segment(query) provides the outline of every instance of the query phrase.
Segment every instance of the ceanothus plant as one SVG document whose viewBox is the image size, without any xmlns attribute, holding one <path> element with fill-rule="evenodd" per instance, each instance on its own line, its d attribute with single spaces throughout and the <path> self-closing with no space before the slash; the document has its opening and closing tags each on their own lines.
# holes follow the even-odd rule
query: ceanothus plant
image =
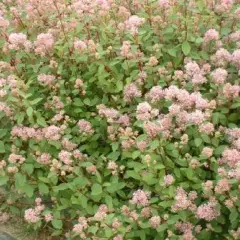
<svg viewBox="0 0 240 240">
<path fill-rule="evenodd" d="M 240 27 L 240 1 L 234 0 L 43 0 L 2 0 L 0 4 L 0 163 L 0 184 L 1 188 L 0 223 L 16 215 L 22 216 L 31 230 L 45 230 L 57 239 L 119 240 L 128 239 L 182 240 L 240 239 L 240 201 L 239 197 L 240 165 Z"/>
</svg>

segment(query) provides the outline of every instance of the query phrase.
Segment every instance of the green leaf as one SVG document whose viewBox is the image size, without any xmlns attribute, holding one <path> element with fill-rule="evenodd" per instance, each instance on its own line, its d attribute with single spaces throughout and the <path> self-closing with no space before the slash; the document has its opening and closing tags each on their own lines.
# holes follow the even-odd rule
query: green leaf
<svg viewBox="0 0 240 240">
<path fill-rule="evenodd" d="M 233 210 L 232 210 L 229 217 L 230 221 L 233 222 L 237 219 L 239 214 L 238 213 L 237 209 Z"/>
<path fill-rule="evenodd" d="M 4 185 L 8 182 L 9 178 L 8 176 L 0 176 L 0 186 Z"/>
<path fill-rule="evenodd" d="M 74 179 L 73 182 L 78 188 L 84 188 L 88 183 L 88 182 L 87 178 L 83 177 L 78 177 Z"/>
<path fill-rule="evenodd" d="M 130 170 L 126 171 L 125 177 L 128 178 L 130 177 L 135 179 L 140 180 L 141 179 L 140 175 L 135 171 Z"/>
<path fill-rule="evenodd" d="M 215 149 L 214 152 L 215 155 L 219 155 L 223 153 L 221 152 L 223 152 L 226 147 L 227 149 L 227 146 L 225 145 L 221 145 Z"/>
<path fill-rule="evenodd" d="M 49 193 L 49 189 L 47 185 L 44 183 L 39 183 L 38 186 L 39 190 L 41 194 L 48 194 Z"/>
<path fill-rule="evenodd" d="M 31 105 L 34 105 L 38 103 L 43 99 L 41 98 L 37 98 L 31 101 L 29 101 Z"/>
<path fill-rule="evenodd" d="M 155 140 L 151 142 L 150 146 L 152 150 L 153 150 L 159 147 L 160 143 L 159 144 L 159 140 Z"/>
<path fill-rule="evenodd" d="M 122 183 L 113 183 L 109 186 L 106 188 L 109 193 L 112 193 L 117 191 L 125 187 L 125 183 L 121 182 Z"/>
<path fill-rule="evenodd" d="M 32 107 L 28 107 L 26 112 L 29 117 L 32 116 L 33 112 L 33 108 Z"/>
<path fill-rule="evenodd" d="M 34 187 L 30 185 L 24 185 L 24 187 L 22 187 L 22 189 L 26 194 L 30 199 L 33 195 L 34 191 Z"/>
<path fill-rule="evenodd" d="M 194 142 L 197 148 L 198 147 L 202 144 L 202 139 L 200 138 L 196 138 L 194 141 Z"/>
<path fill-rule="evenodd" d="M 2 138 L 8 133 L 8 129 L 0 129 L 0 138 Z"/>
<path fill-rule="evenodd" d="M 34 168 L 33 164 L 24 164 L 22 168 L 28 175 L 31 175 L 33 173 L 34 169 Z"/>
<path fill-rule="evenodd" d="M 5 146 L 3 141 L 0 141 L 0 153 L 5 153 Z"/>
<path fill-rule="evenodd" d="M 94 195 L 98 195 L 102 193 L 102 186 L 99 184 L 96 183 L 92 185 L 94 186 L 91 187 L 91 194 Z"/>
<path fill-rule="evenodd" d="M 52 224 L 54 228 L 58 229 L 62 229 L 63 224 L 62 221 L 63 220 L 59 220 L 56 219 L 52 220 Z"/>
<path fill-rule="evenodd" d="M 186 41 L 182 43 L 182 50 L 184 54 L 184 55 L 188 55 L 189 54 L 191 50 L 191 48 L 190 44 Z"/>
<path fill-rule="evenodd" d="M 141 152 L 139 151 L 134 151 L 132 154 L 132 158 L 135 159 L 141 155 Z"/>
<path fill-rule="evenodd" d="M 53 190 L 56 192 L 63 190 L 69 189 L 69 184 L 67 183 L 63 183 L 57 186 L 53 187 Z"/>
<path fill-rule="evenodd" d="M 175 57 L 177 56 L 177 52 L 175 48 L 171 48 L 173 49 L 169 49 L 168 52 L 169 55 Z"/>
<path fill-rule="evenodd" d="M 162 224 L 157 228 L 157 232 L 161 232 L 167 229 L 168 228 L 168 224 Z"/>
</svg>

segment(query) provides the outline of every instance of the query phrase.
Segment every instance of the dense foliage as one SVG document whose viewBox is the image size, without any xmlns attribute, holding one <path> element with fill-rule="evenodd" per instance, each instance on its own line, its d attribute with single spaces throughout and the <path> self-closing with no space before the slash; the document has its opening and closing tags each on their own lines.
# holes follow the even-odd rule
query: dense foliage
<svg viewBox="0 0 240 240">
<path fill-rule="evenodd" d="M 240 239 L 240 201 L 239 197 L 240 165 L 240 82 L 240 1 L 231 0 L 14 0 L 2 0 L 0 4 L 0 89 L 0 184 L 2 189 L 0 221 L 6 221 L 15 214 L 20 214 L 32 229 L 46 229 L 58 239 L 109 239 L 118 240 L 127 239 L 184 240 L 203 239 Z"/>
</svg>

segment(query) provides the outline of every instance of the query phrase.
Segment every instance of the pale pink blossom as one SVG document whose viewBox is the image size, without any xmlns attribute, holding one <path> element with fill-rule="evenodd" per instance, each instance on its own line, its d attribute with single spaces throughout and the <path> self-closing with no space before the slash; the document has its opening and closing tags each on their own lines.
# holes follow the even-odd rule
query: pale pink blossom
<svg viewBox="0 0 240 240">
<path fill-rule="evenodd" d="M 207 123 L 203 123 L 203 124 L 199 126 L 199 131 L 202 133 L 206 133 L 208 135 L 212 134 L 214 131 L 214 125 L 212 123 L 208 122 Z"/>
<path fill-rule="evenodd" d="M 30 208 L 31 209 L 28 209 L 25 211 L 24 218 L 28 223 L 35 223 L 39 221 L 40 219 L 38 214 L 34 209 Z"/>
<path fill-rule="evenodd" d="M 36 55 L 37 54 L 43 56 L 50 54 L 53 49 L 54 45 L 54 39 L 52 34 L 50 33 L 42 33 L 37 36 L 37 40 L 34 42 L 35 48 Z"/>
<path fill-rule="evenodd" d="M 216 186 L 215 188 L 215 192 L 219 194 L 224 194 L 224 193 L 229 191 L 231 187 L 228 180 L 226 179 L 222 179 L 218 181 Z"/>
<path fill-rule="evenodd" d="M 45 214 L 44 217 L 45 221 L 48 222 L 52 221 L 53 219 L 53 217 L 51 213 L 47 213 L 49 214 Z"/>
<path fill-rule="evenodd" d="M 209 158 L 213 155 L 213 149 L 208 147 L 204 147 L 202 150 L 201 155 L 202 155 Z"/>
<path fill-rule="evenodd" d="M 80 120 L 79 120 L 77 124 L 80 130 L 80 132 L 82 132 L 88 134 L 92 134 L 94 133 L 94 129 L 92 127 L 91 123 L 86 120 L 82 119 Z"/>
<path fill-rule="evenodd" d="M 159 226 L 161 222 L 161 218 L 158 216 L 154 216 L 149 219 L 149 223 L 151 227 L 156 229 L 157 227 L 158 229 L 158 225 Z"/>
<path fill-rule="evenodd" d="M 228 74 L 226 70 L 221 68 L 218 68 L 212 72 L 211 75 L 213 82 L 217 84 L 222 84 L 226 81 Z"/>
<path fill-rule="evenodd" d="M 210 42 L 211 41 L 217 41 L 219 38 L 219 33 L 214 29 L 210 29 L 205 33 L 204 38 L 204 43 L 206 44 Z"/>
<path fill-rule="evenodd" d="M 220 213 L 216 208 L 216 204 L 211 202 L 210 202 L 203 204 L 198 207 L 196 213 L 197 218 L 206 220 L 207 221 L 211 221 L 213 220 L 220 215 Z"/>
<path fill-rule="evenodd" d="M 141 18 L 135 15 L 131 16 L 130 15 L 129 19 L 124 22 L 125 27 L 130 33 L 134 35 L 138 33 L 138 29 L 143 23 L 144 25 L 145 19 L 143 18 Z"/>
<path fill-rule="evenodd" d="M 135 191 L 133 194 L 133 196 L 131 200 L 130 201 L 131 204 L 136 204 L 142 206 L 147 206 L 149 203 L 150 193 L 139 189 L 140 190 Z"/>
<path fill-rule="evenodd" d="M 124 100 L 127 102 L 131 102 L 131 101 L 135 99 L 133 98 L 141 97 L 141 95 L 142 95 L 140 90 L 138 88 L 135 83 L 131 83 L 127 85 L 124 88 Z"/>
<path fill-rule="evenodd" d="M 38 75 L 38 80 L 41 84 L 51 86 L 54 82 L 56 78 L 54 75 L 53 75 L 42 74 Z"/>
<path fill-rule="evenodd" d="M 153 103 L 158 101 L 164 98 L 165 94 L 164 95 L 164 90 L 159 86 L 155 86 L 153 87 L 152 87 L 150 91 L 146 94 L 146 98 L 150 100 Z"/>
<path fill-rule="evenodd" d="M 37 159 L 37 162 L 41 164 L 47 165 L 51 163 L 51 157 L 49 153 L 45 153 L 41 154 Z"/>
<path fill-rule="evenodd" d="M 169 186 L 169 185 L 173 184 L 174 180 L 175 180 L 173 176 L 169 174 L 165 176 L 164 177 L 164 184 L 165 186 Z"/>
</svg>

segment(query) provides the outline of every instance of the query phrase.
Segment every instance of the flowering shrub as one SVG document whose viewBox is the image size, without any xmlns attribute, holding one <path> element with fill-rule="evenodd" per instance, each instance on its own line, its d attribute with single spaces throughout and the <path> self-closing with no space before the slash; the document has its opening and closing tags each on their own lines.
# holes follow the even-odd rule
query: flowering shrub
<svg viewBox="0 0 240 240">
<path fill-rule="evenodd" d="M 59 239 L 111 239 L 115 240 L 130 239 L 186 239 L 240 239 L 239 216 L 240 204 L 239 196 L 240 166 L 240 95 L 239 77 L 240 73 L 240 2 L 236 0 L 132 0 L 2 0 L 0 4 L 0 116 L 1 120 L 0 139 L 0 184 L 5 193 L 1 198 L 0 222 L 8 221 L 8 214 L 22 214 L 29 227 L 35 229 L 47 228 L 51 234 Z"/>
</svg>

